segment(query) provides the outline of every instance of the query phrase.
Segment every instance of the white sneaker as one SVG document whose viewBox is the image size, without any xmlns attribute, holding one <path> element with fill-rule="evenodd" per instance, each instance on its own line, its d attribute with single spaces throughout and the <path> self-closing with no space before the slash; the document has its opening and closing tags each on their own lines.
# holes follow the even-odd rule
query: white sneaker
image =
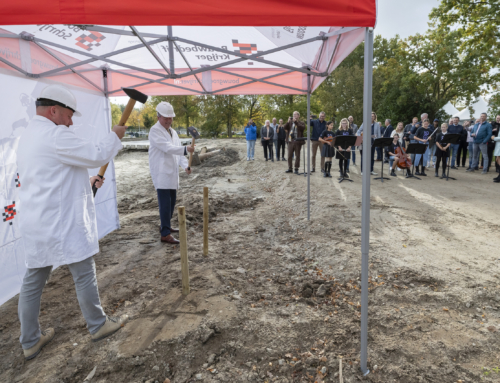
<svg viewBox="0 0 500 383">
<path fill-rule="evenodd" d="M 254 158 L 251 158 L 251 161 L 254 161 Z"/>
<path fill-rule="evenodd" d="M 378 173 L 377 173 L 373 171 L 372 170 L 371 175 L 378 175 Z"/>
<path fill-rule="evenodd" d="M 107 316 L 105 324 L 94 334 L 91 337 L 93 342 L 101 340 L 113 334 L 121 328 L 128 320 L 128 315 L 123 315 L 119 317 L 111 317 Z"/>
<path fill-rule="evenodd" d="M 359 173 L 362 175 L 363 175 L 363 172 Z"/>
<path fill-rule="evenodd" d="M 247 157 L 247 161 L 250 161 L 250 159 L 251 158 Z"/>
</svg>

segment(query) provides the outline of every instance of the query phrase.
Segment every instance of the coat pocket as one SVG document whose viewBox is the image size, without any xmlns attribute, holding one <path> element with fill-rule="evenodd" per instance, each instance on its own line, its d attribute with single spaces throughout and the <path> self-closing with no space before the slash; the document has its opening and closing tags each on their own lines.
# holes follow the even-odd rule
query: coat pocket
<svg viewBox="0 0 500 383">
<path fill-rule="evenodd" d="M 91 194 L 87 194 L 81 196 L 74 201 L 73 206 L 74 216 L 76 225 L 83 228 L 88 233 L 92 231 L 93 223 L 95 220 L 95 207 L 92 195 Z"/>
</svg>

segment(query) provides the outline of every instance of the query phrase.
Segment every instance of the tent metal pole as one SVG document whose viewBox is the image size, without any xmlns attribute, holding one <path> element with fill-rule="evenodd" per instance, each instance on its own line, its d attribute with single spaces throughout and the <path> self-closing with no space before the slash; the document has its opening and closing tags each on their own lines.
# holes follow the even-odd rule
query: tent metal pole
<svg viewBox="0 0 500 383">
<path fill-rule="evenodd" d="M 33 76 L 32 74 L 27 72 L 21 68 L 0 57 L 0 62 L 2 62 L 14 69 L 18 71 L 28 77 Z"/>
<path fill-rule="evenodd" d="M 39 74 L 39 77 L 43 77 L 75 67 L 84 65 L 96 61 L 103 61 L 131 69 L 155 75 L 166 78 L 170 77 L 169 76 L 152 71 L 143 69 L 130 65 L 107 59 L 109 57 L 137 49 L 143 48 L 144 44 L 139 44 L 102 55 L 98 56 L 69 47 L 49 41 L 33 37 L 30 41 L 38 42 L 43 44 L 52 46 L 84 56 L 91 57 L 89 59 L 65 66 L 44 72 Z M 164 37 L 159 39 L 147 42 L 145 43 L 148 45 L 156 44 L 164 41 L 168 39 L 168 37 Z"/>
<path fill-rule="evenodd" d="M 144 38 L 142 36 L 137 29 L 133 26 L 129 26 L 132 31 L 133 31 L 134 35 L 140 39 L 140 40 L 159 64 L 170 76 L 170 71 L 159 57 L 154 51 L 152 47 L 148 45 Z"/>
<path fill-rule="evenodd" d="M 310 121 L 310 107 L 311 85 L 311 81 L 309 73 L 307 76 L 307 127 L 306 125 L 307 133 L 307 219 L 310 220 L 310 140 L 311 136 Z"/>
<path fill-rule="evenodd" d="M 169 62 L 171 75 L 175 75 L 175 70 L 174 53 L 172 37 L 172 26 L 168 26 L 167 28 L 168 32 L 168 38 L 169 36 L 168 42 L 169 58 Z"/>
<path fill-rule="evenodd" d="M 81 72 L 76 70 L 72 68 L 71 67 L 70 71 L 75 74 L 82 78 L 82 79 L 90 84 L 96 88 L 103 93 L 105 93 L 105 90 L 100 87 L 85 76 L 80 73 Z M 39 43 L 35 41 L 34 42 L 34 43 L 48 54 L 58 61 L 63 65 L 67 65 L 67 63 L 56 55 L 56 54 L 52 52 L 47 48 Z"/>
<path fill-rule="evenodd" d="M 103 76 L 103 80 L 104 94 L 106 98 L 109 98 L 108 93 L 109 89 L 108 88 L 108 70 L 106 69 L 102 69 Z"/>
<path fill-rule="evenodd" d="M 190 70 L 190 71 L 194 71 L 193 70 L 187 59 L 175 41 L 172 43 L 176 46 L 175 47 L 180 54 L 186 64 Z M 206 94 L 211 93 L 207 91 L 202 82 L 196 74 L 194 76 L 198 82 L 200 86 Z"/>
<path fill-rule="evenodd" d="M 361 247 L 362 256 L 361 265 L 361 336 L 360 367 L 364 377 L 370 372 L 367 367 L 368 351 L 368 283 L 369 261 L 370 210 L 370 181 L 371 159 L 371 120 L 372 98 L 373 54 L 373 28 L 366 28 L 365 34 L 364 57 L 364 81 L 363 104 L 363 154 L 362 163 L 364 171 L 362 178 L 362 214 Z"/>
</svg>

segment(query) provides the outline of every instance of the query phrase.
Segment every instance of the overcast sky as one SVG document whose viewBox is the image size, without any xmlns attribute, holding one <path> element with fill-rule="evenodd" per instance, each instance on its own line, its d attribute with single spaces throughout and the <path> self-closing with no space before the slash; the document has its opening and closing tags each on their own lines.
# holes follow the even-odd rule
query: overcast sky
<svg viewBox="0 0 500 383">
<path fill-rule="evenodd" d="M 433 8 L 438 6 L 440 0 L 420 0 L 416 1 L 410 0 L 378 0 L 378 19 L 375 33 L 381 35 L 386 38 L 390 38 L 398 35 L 403 38 L 419 33 L 424 33 L 429 28 L 428 24 L 429 20 L 429 14 Z M 129 98 L 125 97 L 110 97 L 111 102 L 121 104 L 126 104 Z"/>
</svg>

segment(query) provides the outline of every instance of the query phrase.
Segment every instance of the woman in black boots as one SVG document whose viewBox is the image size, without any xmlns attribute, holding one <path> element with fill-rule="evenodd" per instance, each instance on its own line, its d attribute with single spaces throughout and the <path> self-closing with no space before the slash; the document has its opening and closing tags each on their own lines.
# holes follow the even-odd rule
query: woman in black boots
<svg viewBox="0 0 500 383">
<path fill-rule="evenodd" d="M 340 175 L 341 178 L 349 178 L 347 171 L 347 167 L 348 161 L 351 156 L 351 147 L 346 148 L 342 148 L 338 145 L 336 157 L 339 161 L 339 165 Z M 353 133 L 349 126 L 348 120 L 345 118 L 343 118 L 340 123 L 339 128 L 334 135 L 338 136 L 342 136 L 353 135 Z"/>
<path fill-rule="evenodd" d="M 441 126 L 441 132 L 437 134 L 436 141 L 436 156 L 435 173 L 435 177 L 438 177 L 440 163 L 442 162 L 443 166 L 443 170 L 441 178 L 442 179 L 446 178 L 446 170 L 448 157 L 450 152 L 449 148 L 451 143 L 445 144 L 443 142 L 444 137 L 447 133 L 448 126 L 445 122 Z"/>
<path fill-rule="evenodd" d="M 331 177 L 330 172 L 332 164 L 332 158 L 335 152 L 333 145 L 332 147 L 333 138 L 336 134 L 332 131 L 333 127 L 333 121 L 327 121 L 327 129 L 322 132 L 318 140 L 324 144 L 321 151 L 321 156 L 325 158 L 325 162 L 324 177 Z"/>
</svg>

